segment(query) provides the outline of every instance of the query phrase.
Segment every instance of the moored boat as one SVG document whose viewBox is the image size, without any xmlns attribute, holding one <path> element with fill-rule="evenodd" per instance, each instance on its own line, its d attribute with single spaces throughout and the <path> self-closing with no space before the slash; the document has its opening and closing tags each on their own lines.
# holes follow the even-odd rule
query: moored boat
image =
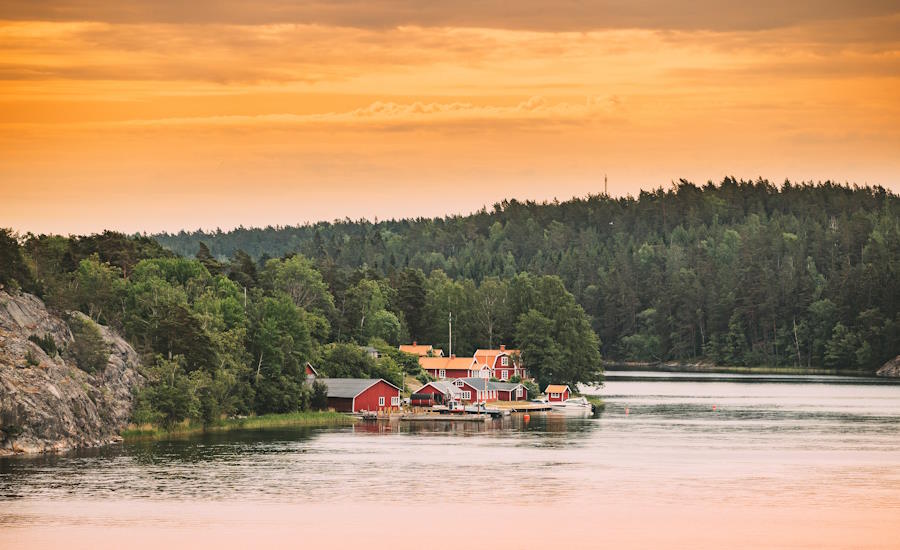
<svg viewBox="0 0 900 550">
<path fill-rule="evenodd" d="M 594 406 L 585 397 L 577 397 L 575 398 L 570 398 L 564 401 L 551 403 L 552 409 L 555 412 L 576 413 L 589 414 L 594 412 Z"/>
</svg>

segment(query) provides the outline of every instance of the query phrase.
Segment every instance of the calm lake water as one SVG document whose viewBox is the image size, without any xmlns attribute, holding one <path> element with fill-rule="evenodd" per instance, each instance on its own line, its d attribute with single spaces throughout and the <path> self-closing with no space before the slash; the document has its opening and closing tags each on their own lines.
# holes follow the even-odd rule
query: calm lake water
<svg viewBox="0 0 900 550">
<path fill-rule="evenodd" d="M 655 373 L 612 373 L 600 392 L 608 405 L 593 419 L 534 413 L 528 423 L 520 415 L 482 425 L 468 423 L 431 425 L 361 424 L 351 428 L 228 433 L 183 440 L 130 444 L 57 457 L 0 460 L 0 546 L 95 548 L 186 546 L 243 548 L 261 544 L 326 547 L 416 548 L 458 545 L 500 548 L 534 548 L 556 543 L 579 547 L 669 547 L 900 548 L 900 385 L 827 377 L 680 376 Z"/>
</svg>

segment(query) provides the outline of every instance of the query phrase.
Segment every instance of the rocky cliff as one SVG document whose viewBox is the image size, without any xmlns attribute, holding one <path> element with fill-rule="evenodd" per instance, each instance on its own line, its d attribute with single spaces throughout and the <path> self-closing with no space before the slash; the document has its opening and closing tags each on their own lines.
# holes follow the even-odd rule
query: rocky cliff
<svg viewBox="0 0 900 550">
<path fill-rule="evenodd" d="M 78 368 L 69 351 L 74 341 L 72 333 L 64 320 L 48 311 L 41 300 L 30 294 L 10 294 L 0 291 L 0 454 L 56 452 L 74 448 L 102 445 L 118 440 L 120 430 L 126 426 L 131 415 L 134 391 L 145 381 L 138 371 L 139 357 L 132 347 L 112 331 L 102 326 L 98 326 L 109 353 L 107 363 L 92 374 Z"/>
<path fill-rule="evenodd" d="M 900 354 L 898 356 L 884 364 L 877 372 L 877 376 L 888 377 L 900 377 Z"/>
</svg>

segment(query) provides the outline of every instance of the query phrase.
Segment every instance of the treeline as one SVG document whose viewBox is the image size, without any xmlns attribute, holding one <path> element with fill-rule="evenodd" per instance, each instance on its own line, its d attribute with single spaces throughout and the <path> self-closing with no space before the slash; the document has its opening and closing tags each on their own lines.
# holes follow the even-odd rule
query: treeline
<svg viewBox="0 0 900 550">
<path fill-rule="evenodd" d="M 507 281 L 489 277 L 477 285 L 471 279 L 453 280 L 437 269 L 427 275 L 413 268 L 392 270 L 388 276 L 366 268 L 347 268 L 293 254 L 258 262 L 240 250 L 222 263 L 202 244 L 193 258 L 178 257 L 148 237 L 131 237 L 111 232 L 86 237 L 18 236 L 0 229 L 0 288 L 14 292 L 20 289 L 37 294 L 56 312 L 82 311 L 90 320 L 75 315 L 69 321 L 76 339 L 72 350 L 57 350 L 70 356 L 89 373 L 102 366 L 106 352 L 94 322 L 118 330 L 142 354 L 149 383 L 139 396 L 135 420 L 168 426 L 188 418 L 210 424 L 225 415 L 298 411 L 326 406 L 324 387 L 306 384 L 305 365 L 309 360 L 322 376 L 384 378 L 401 387 L 407 374 L 425 380 L 416 357 L 397 351 L 397 344 L 417 339 L 448 349 L 448 320 L 452 311 L 454 323 L 453 348 L 459 355 L 471 355 L 475 348 L 506 343 L 521 346 L 524 360 L 543 386 L 552 381 L 572 384 L 600 380 L 600 345 L 587 316 L 558 277 L 520 274 Z M 373 346 L 381 353 L 377 360 L 362 347 Z M 51 344 L 38 337 L 35 342 L 43 347 Z"/>
<path fill-rule="evenodd" d="M 434 270 L 459 284 L 477 286 L 494 276 L 509 285 L 521 273 L 557 276 L 587 313 L 608 358 L 621 360 L 682 361 L 710 360 L 722 364 L 815 367 L 851 371 L 872 371 L 900 351 L 900 203 L 897 196 L 880 187 L 784 183 L 780 188 L 765 180 L 741 181 L 730 178 L 700 187 L 682 180 L 669 189 L 641 192 L 640 196 L 614 199 L 600 196 L 549 203 L 507 201 L 468 216 L 376 222 L 346 220 L 305 226 L 156 235 L 157 241 L 183 255 L 195 254 L 203 242 L 212 256 L 224 261 L 241 254 L 263 261 L 269 257 L 298 252 L 314 260 L 324 274 L 354 269 L 390 279 L 407 269 L 420 270 L 431 280 Z M 422 340 L 438 341 L 438 335 L 411 323 L 409 334 Z M 508 325 L 498 334 L 507 339 L 512 331 Z"/>
</svg>

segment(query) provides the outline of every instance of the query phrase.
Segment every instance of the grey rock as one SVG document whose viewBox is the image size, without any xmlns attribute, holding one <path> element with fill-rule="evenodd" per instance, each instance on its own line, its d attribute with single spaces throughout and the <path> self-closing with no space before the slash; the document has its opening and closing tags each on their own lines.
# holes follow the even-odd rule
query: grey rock
<svg viewBox="0 0 900 550">
<path fill-rule="evenodd" d="M 134 349 L 111 329 L 99 326 L 110 351 L 109 359 L 104 369 L 92 374 L 80 370 L 71 359 L 66 359 L 65 349 L 73 342 L 73 336 L 64 320 L 48 311 L 41 299 L 26 293 L 11 294 L 0 290 L 0 454 L 58 452 L 75 448 L 97 446 L 119 441 L 119 433 L 127 425 L 132 413 L 135 392 L 145 381 L 139 372 L 140 360 Z M 43 337 L 50 334 L 61 353 L 50 358 L 37 344 L 27 339 L 32 335 Z"/>
<path fill-rule="evenodd" d="M 900 377 L 900 355 L 899 355 L 885 363 L 876 373 L 877 376 L 886 377 Z"/>
</svg>

